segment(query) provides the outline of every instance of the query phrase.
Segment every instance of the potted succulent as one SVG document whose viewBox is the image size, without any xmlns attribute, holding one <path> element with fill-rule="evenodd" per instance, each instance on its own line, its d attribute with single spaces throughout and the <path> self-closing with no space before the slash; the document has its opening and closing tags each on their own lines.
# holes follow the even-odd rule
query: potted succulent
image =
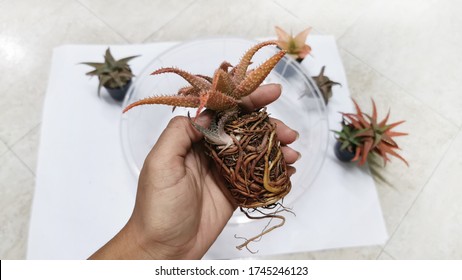
<svg viewBox="0 0 462 280">
<path fill-rule="evenodd" d="M 198 108 L 196 116 L 205 108 L 211 110 L 215 116 L 209 129 L 196 124 L 190 117 L 191 125 L 204 134 L 205 138 L 204 145 L 209 156 L 214 160 L 217 167 L 227 182 L 227 187 L 235 202 L 247 216 L 255 208 L 270 208 L 289 193 L 291 184 L 287 166 L 282 153 L 276 135 L 276 126 L 269 121 L 268 113 L 263 109 L 248 113 L 240 108 L 240 100 L 257 89 L 269 73 L 285 54 L 285 51 L 281 51 L 271 57 L 258 67 L 250 71 L 248 68 L 255 53 L 260 49 L 269 45 L 276 45 L 276 41 L 268 41 L 257 44 L 248 50 L 236 66 L 232 67 L 227 62 L 223 62 L 214 73 L 213 77 L 202 75 L 194 75 L 177 68 L 161 68 L 151 74 L 155 75 L 169 73 L 177 74 L 186 80 L 191 86 L 180 88 L 177 96 L 156 96 L 143 99 L 130 104 L 124 109 L 124 113 L 139 105 L 154 104 Z M 274 229 L 283 225 L 285 220 L 283 216 L 273 213 L 267 217 L 281 219 L 280 223 L 265 230 L 259 235 L 249 239 L 237 248 L 241 249 L 245 247 L 251 242 Z"/>
<path fill-rule="evenodd" d="M 305 42 L 311 30 L 311 27 L 304 30 L 295 36 L 288 33 L 276 25 L 275 29 L 278 38 L 277 41 L 277 47 L 282 50 L 285 50 L 287 55 L 300 64 L 311 52 L 312 48 Z M 324 75 L 325 67 L 324 65 L 318 75 L 312 77 L 320 90 L 326 105 L 328 104 L 328 100 L 332 95 L 332 87 L 340 84 L 331 80 L 326 76 Z M 275 66 L 275 71 L 287 78 L 293 75 L 295 72 L 293 67 L 288 67 L 291 59 L 283 59 Z"/>
<path fill-rule="evenodd" d="M 128 89 L 134 76 L 128 63 L 132 59 L 139 56 L 132 56 L 124 58 L 117 60 L 115 60 L 110 51 L 110 48 L 108 48 L 105 53 L 104 58 L 104 62 L 86 62 L 80 63 L 96 68 L 85 75 L 93 76 L 97 76 L 99 80 L 98 91 L 98 95 L 100 96 L 101 87 L 106 88 L 112 98 L 118 101 L 122 101 L 123 100 Z"/>
<path fill-rule="evenodd" d="M 286 51 L 286 54 L 294 59 L 298 62 L 302 62 L 305 57 L 310 54 L 311 48 L 306 42 L 307 37 L 311 31 L 311 27 L 304 30 L 298 34 L 294 37 L 293 35 L 288 33 L 279 27 L 277 25 L 275 28 L 278 39 L 277 40 L 277 46 L 282 50 Z"/>
<path fill-rule="evenodd" d="M 312 77 L 320 91 L 324 100 L 325 104 L 327 105 L 329 100 L 332 96 L 332 87 L 336 85 L 341 85 L 340 83 L 330 80 L 330 78 L 329 77 L 324 75 L 325 70 L 325 66 L 323 66 L 320 72 L 317 76 Z"/>
<path fill-rule="evenodd" d="M 406 133 L 391 131 L 394 128 L 405 121 L 403 121 L 387 124 L 389 113 L 382 121 L 378 122 L 377 117 L 376 103 L 372 100 L 373 109 L 371 115 L 363 113 L 357 103 L 353 100 L 356 109 L 356 113 L 342 113 L 342 131 L 334 131 L 337 136 L 337 141 L 335 147 L 335 153 L 338 159 L 342 161 L 358 161 L 358 165 L 364 165 L 371 154 L 375 154 L 382 158 L 385 163 L 390 160 L 388 156 L 391 155 L 398 158 L 408 165 L 407 161 L 394 150 L 399 149 L 399 147 L 392 137 L 408 135 Z"/>
<path fill-rule="evenodd" d="M 275 71 L 284 77 L 289 78 L 295 74 L 295 69 L 289 65 L 295 61 L 301 63 L 304 59 L 311 51 L 311 47 L 306 44 L 306 39 L 310 32 L 312 28 L 307 28 L 298 34 L 294 37 L 293 35 L 288 33 L 279 27 L 277 25 L 275 28 L 277 36 L 277 46 L 280 50 L 284 50 L 286 53 L 286 58 L 282 59 L 275 67 Z"/>
</svg>

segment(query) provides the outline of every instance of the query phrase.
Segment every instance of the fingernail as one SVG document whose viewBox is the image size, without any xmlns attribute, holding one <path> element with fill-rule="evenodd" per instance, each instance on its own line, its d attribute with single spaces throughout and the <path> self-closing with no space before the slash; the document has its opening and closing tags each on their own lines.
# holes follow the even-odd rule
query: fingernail
<svg viewBox="0 0 462 280">
<path fill-rule="evenodd" d="M 290 167 L 289 170 L 289 176 L 291 176 L 295 174 L 296 172 L 296 168 L 294 167 Z"/>
<path fill-rule="evenodd" d="M 282 84 L 278 84 L 281 92 L 282 92 L 283 88 Z"/>
<path fill-rule="evenodd" d="M 297 161 L 301 159 L 302 156 L 300 152 L 297 152 L 298 156 Z"/>
<path fill-rule="evenodd" d="M 299 132 L 295 130 L 292 130 L 296 133 L 296 137 L 295 140 L 298 140 L 300 136 Z"/>
</svg>

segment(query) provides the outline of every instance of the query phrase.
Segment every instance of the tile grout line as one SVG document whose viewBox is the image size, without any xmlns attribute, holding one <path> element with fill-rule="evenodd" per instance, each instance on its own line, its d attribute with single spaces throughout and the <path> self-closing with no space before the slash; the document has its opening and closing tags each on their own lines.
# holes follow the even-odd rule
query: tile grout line
<svg viewBox="0 0 462 280">
<path fill-rule="evenodd" d="M 424 102 L 412 93 L 410 92 L 403 86 L 400 83 L 396 82 L 386 75 L 377 69 L 367 63 L 354 54 L 346 48 L 340 45 L 340 42 L 342 38 L 346 35 L 347 31 L 351 29 L 354 24 L 351 24 L 347 29 L 339 38 L 337 41 L 339 42 L 338 47 L 352 56 L 362 63 L 363 63 L 372 69 L 381 76 L 391 82 L 406 93 L 406 94 L 411 96 L 415 98 L 425 105 L 426 107 L 437 114 L 444 119 L 458 128 L 460 126 L 455 123 L 444 116 L 429 106 Z M 359 16 L 355 22 L 356 23 L 362 15 L 366 14 L 364 13 Z M 377 3 L 372 4 L 377 6 Z M 368 9 L 372 9 L 372 5 L 371 7 Z"/>
<path fill-rule="evenodd" d="M 9 151 L 10 151 L 10 147 L 1 139 L 0 138 L 0 142 L 3 143 L 4 147 L 5 145 L 6 150 L 4 152 L 0 153 L 0 158 L 4 155 Z"/>
<path fill-rule="evenodd" d="M 190 8 L 193 4 L 194 4 L 199 0 L 195 0 L 181 10 L 178 14 L 173 17 L 160 27 L 155 30 L 146 36 L 145 39 L 141 40 L 142 43 L 147 43 L 147 40 L 151 37 L 157 32 L 162 29 L 169 24 L 185 11 Z M 78 1 L 80 0 L 76 0 Z"/>
<path fill-rule="evenodd" d="M 24 162 L 20 156 L 16 154 L 13 150 L 10 150 L 10 151 L 20 162 L 25 168 L 30 171 L 32 176 L 35 180 L 36 176 L 35 171 L 34 171 Z"/>
<path fill-rule="evenodd" d="M 21 158 L 21 157 L 16 154 L 11 148 L 7 146 L 7 150 L 4 153 L 0 154 L 0 158 L 1 158 L 7 154 L 10 153 L 28 170 L 31 174 L 31 175 L 35 180 L 36 176 L 35 173 Z"/>
<path fill-rule="evenodd" d="M 347 27 L 343 33 L 337 36 L 334 35 L 335 36 L 336 41 L 338 41 L 356 24 L 364 14 L 365 14 L 370 10 L 374 8 L 379 2 L 374 2 L 363 12 L 359 14 L 353 22 Z M 277 0 L 271 0 L 277 5 L 296 18 L 303 22 L 305 22 L 305 20 L 301 19 L 290 10 L 284 6 L 280 4 Z M 333 35 L 328 32 L 325 31 L 321 29 L 315 28 L 313 26 L 313 29 L 325 35 Z"/>
<path fill-rule="evenodd" d="M 442 161 L 446 156 L 452 146 L 454 142 L 456 137 L 453 137 L 447 149 L 443 154 L 428 179 L 423 185 L 423 186 L 414 199 L 402 218 L 393 231 L 385 244 L 383 245 L 381 250 L 377 257 L 377 258 L 384 252 L 396 259 L 392 254 L 385 250 L 389 243 L 393 238 L 395 234 L 400 227 L 403 222 L 421 194 L 427 185 L 440 165 Z M 455 124 L 426 104 L 407 90 L 402 86 L 388 77 L 355 55 L 345 48 L 341 46 L 338 47 L 362 63 L 366 65 L 375 72 L 382 77 L 396 86 L 406 94 L 417 100 L 430 110 L 452 125 L 457 129 L 458 133 L 462 132 L 462 128 Z"/>
<path fill-rule="evenodd" d="M 350 24 L 340 36 L 339 35 L 337 41 L 340 41 L 353 27 L 361 18 L 363 16 L 371 10 L 375 8 L 380 2 L 378 1 L 376 1 L 370 5 L 366 10 L 359 15 L 357 17 L 354 21 L 354 22 Z"/>
<path fill-rule="evenodd" d="M 11 150 L 20 142 L 26 138 L 29 134 L 33 132 L 34 129 L 38 128 L 41 124 L 42 123 L 40 119 L 40 122 L 39 122 L 25 133 L 24 134 L 24 135 L 19 138 L 13 143 L 11 145 L 7 145 Z"/>
<path fill-rule="evenodd" d="M 377 257 L 376 260 L 379 260 L 379 258 L 382 254 L 386 254 L 387 255 L 393 260 L 397 260 L 393 255 L 386 251 L 382 248 L 381 252 L 380 253 Z"/>
<path fill-rule="evenodd" d="M 283 9 L 292 16 L 297 19 L 304 23 L 308 24 L 309 23 L 300 18 L 296 15 L 290 10 L 284 6 L 277 2 L 279 1 L 276 0 L 272 0 L 273 3 Z M 311 29 L 317 32 L 319 32 L 320 35 L 327 35 L 330 33 L 328 33 L 323 30 L 313 26 L 312 27 L 310 23 L 309 25 L 313 28 Z"/>
<path fill-rule="evenodd" d="M 9 151 L 28 169 L 31 173 L 34 178 L 35 178 L 36 175 L 34 169 L 33 171 L 20 156 L 14 151 L 14 147 L 21 141 L 25 138 L 36 129 L 41 126 L 42 123 L 40 121 L 38 124 L 31 129 L 20 138 L 13 144 L 12 143 L 11 147 L 7 146 Z M 38 153 L 34 156 L 38 157 Z"/>
<path fill-rule="evenodd" d="M 92 10 L 84 4 L 79 0 L 73 0 L 76 2 L 89 12 L 100 21 L 113 32 L 122 38 L 126 43 L 130 44 L 131 42 L 121 34 L 117 31 L 114 28 L 101 18 Z"/>
<path fill-rule="evenodd" d="M 462 132 L 462 128 L 458 128 L 458 132 L 456 134 L 451 140 L 450 144 L 449 144 L 447 149 L 443 154 L 428 179 L 423 185 L 421 189 L 416 196 L 409 207 L 400 221 L 397 225 L 395 229 L 383 247 L 382 252 L 385 251 L 386 248 L 389 244 L 410 212 L 414 206 L 418 199 L 426 188 L 428 184 L 431 180 L 441 164 L 444 159 L 448 154 L 454 144 L 455 141 L 457 137 L 457 134 Z M 395 257 L 387 251 L 386 251 L 389 255 Z"/>
<path fill-rule="evenodd" d="M 0 140 L 5 146 L 7 148 L 5 152 L 1 153 L 0 156 L 1 157 L 7 153 L 8 151 L 13 152 L 13 147 L 19 143 L 21 141 L 28 135 L 37 127 L 42 123 L 40 121 L 38 124 L 34 126 L 25 133 L 11 144 L 6 143 L 6 142 L 1 139 Z"/>
<path fill-rule="evenodd" d="M 302 21 L 304 20 L 301 19 L 290 10 L 284 6 L 279 3 L 278 1 L 274 0 L 271 1 L 276 4 L 278 6 L 283 9 L 294 17 Z"/>
<path fill-rule="evenodd" d="M 362 63 L 366 65 L 375 72 L 385 79 L 390 82 L 401 90 L 406 94 L 411 97 L 414 98 L 424 105 L 426 108 L 433 112 L 453 126 L 458 129 L 462 127 L 461 125 L 461 127 L 446 117 L 442 115 L 433 108 L 429 106 L 424 102 L 416 96 L 410 92 L 404 87 L 400 84 L 396 82 L 386 75 L 376 69 L 355 55 L 347 49 L 341 46 L 338 46 L 339 48 L 347 53 Z"/>
</svg>

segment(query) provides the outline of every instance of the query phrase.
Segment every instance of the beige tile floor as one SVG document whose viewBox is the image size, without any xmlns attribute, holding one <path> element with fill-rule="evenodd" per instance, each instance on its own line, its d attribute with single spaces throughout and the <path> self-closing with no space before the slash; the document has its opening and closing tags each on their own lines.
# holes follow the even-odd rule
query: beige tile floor
<svg viewBox="0 0 462 280">
<path fill-rule="evenodd" d="M 286 258 L 331 259 L 462 259 L 462 64 L 461 1 L 453 0 L 430 1 L 414 0 L 403 1 L 393 0 L 331 0 L 217 1 L 197 0 L 175 1 L 147 0 L 126 1 L 82 0 L 43 0 L 39 2 L 30 0 L 0 0 L 0 80 L 0 259 L 20 259 L 25 257 L 29 217 L 33 193 L 43 99 L 46 88 L 52 48 L 61 44 L 74 43 L 116 44 L 188 39 L 216 35 L 232 35 L 244 37 L 273 36 L 273 25 L 279 25 L 295 31 L 311 25 L 317 34 L 331 34 L 336 37 L 347 73 L 352 94 L 363 107 L 370 108 L 370 96 L 376 100 L 382 113 L 391 108 L 393 120 L 407 119 L 401 130 L 410 132 L 410 137 L 401 138 L 402 153 L 412 165 L 408 168 L 396 160 L 379 171 L 388 183 L 376 179 L 379 194 L 390 238 L 384 246 L 332 250 L 280 256 Z"/>
</svg>

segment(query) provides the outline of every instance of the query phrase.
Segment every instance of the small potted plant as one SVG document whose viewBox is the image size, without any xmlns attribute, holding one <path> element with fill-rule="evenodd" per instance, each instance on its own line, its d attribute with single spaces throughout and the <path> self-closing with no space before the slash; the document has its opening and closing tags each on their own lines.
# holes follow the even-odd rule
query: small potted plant
<svg viewBox="0 0 462 280">
<path fill-rule="evenodd" d="M 306 42 L 307 37 L 311 31 L 311 27 L 308 28 L 302 31 L 295 36 L 286 32 L 280 27 L 276 26 L 275 29 L 277 37 L 277 47 L 282 50 L 286 51 L 286 55 L 291 58 L 300 63 L 310 54 L 311 48 Z M 290 59 L 287 58 L 280 61 L 275 67 L 275 71 L 279 73 L 285 77 L 290 77 L 295 73 L 292 67 L 288 67 L 291 62 Z"/>
<path fill-rule="evenodd" d="M 275 28 L 278 39 L 277 40 L 277 46 L 282 50 L 286 51 L 286 54 L 293 58 L 298 62 L 302 62 L 305 57 L 310 54 L 311 48 L 306 42 L 307 37 L 311 31 L 311 27 L 304 30 L 298 34 L 294 37 L 293 35 L 288 33 L 279 27 L 277 25 Z"/>
<path fill-rule="evenodd" d="M 307 37 L 311 31 L 311 27 L 304 30 L 295 36 L 288 33 L 276 25 L 275 29 L 278 38 L 277 41 L 277 47 L 282 50 L 285 50 L 287 55 L 300 64 L 311 52 L 312 48 L 306 42 Z M 341 84 L 331 80 L 326 76 L 324 75 L 325 67 L 324 65 L 318 75 L 312 77 L 318 87 L 326 105 L 328 104 L 328 100 L 332 95 L 332 86 Z M 286 58 L 286 59 L 281 60 L 276 66 L 274 70 L 286 78 L 292 77 L 295 72 L 293 67 L 289 67 L 291 60 Z"/>
<path fill-rule="evenodd" d="M 93 76 L 97 76 L 99 80 L 98 91 L 98 95 L 100 96 L 101 87 L 106 88 L 112 98 L 118 101 L 122 101 L 123 100 L 128 89 L 134 76 L 128 63 L 132 59 L 139 56 L 132 56 L 120 59 L 121 60 L 115 60 L 110 51 L 110 48 L 108 48 L 105 53 L 104 58 L 104 62 L 86 62 L 80 63 L 96 68 L 85 75 Z"/>
<path fill-rule="evenodd" d="M 388 154 L 398 158 L 408 165 L 407 161 L 395 151 L 399 147 L 392 137 L 408 135 L 406 133 L 391 131 L 394 128 L 405 121 L 401 121 L 390 124 L 387 124 L 389 114 L 380 122 L 377 121 L 377 109 L 374 101 L 372 100 L 373 109 L 371 115 L 363 113 L 357 103 L 353 100 L 356 109 L 356 113 L 342 113 L 342 131 L 334 131 L 337 136 L 337 141 L 335 147 L 335 153 L 338 159 L 342 161 L 350 162 L 358 161 L 358 165 L 362 165 L 366 163 L 369 155 L 375 154 L 381 157 L 385 163 L 390 160 Z"/>
<path fill-rule="evenodd" d="M 329 100 L 332 96 L 332 87 L 336 85 L 341 85 L 340 83 L 330 80 L 330 78 L 329 77 L 324 75 L 325 70 L 325 66 L 323 66 L 320 72 L 317 76 L 312 77 L 320 91 L 326 105 L 327 105 Z"/>
</svg>

